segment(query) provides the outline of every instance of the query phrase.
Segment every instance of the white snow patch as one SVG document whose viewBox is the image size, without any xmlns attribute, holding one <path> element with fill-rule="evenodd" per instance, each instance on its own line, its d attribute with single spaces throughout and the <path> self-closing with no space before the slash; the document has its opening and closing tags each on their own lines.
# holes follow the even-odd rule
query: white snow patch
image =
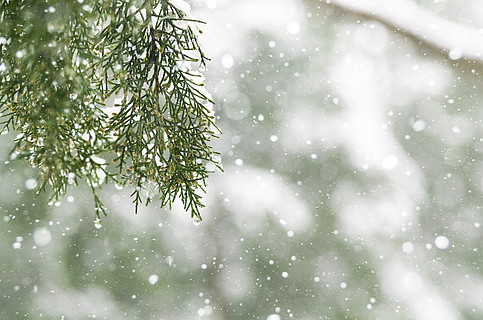
<svg viewBox="0 0 483 320">
<path fill-rule="evenodd" d="M 402 251 L 405 253 L 411 253 L 413 252 L 415 248 L 413 243 L 411 242 L 405 242 L 402 246 Z"/>
<path fill-rule="evenodd" d="M 451 60 L 458 60 L 462 58 L 463 56 L 463 51 L 459 48 L 454 48 L 450 50 L 448 55 Z"/>
<path fill-rule="evenodd" d="M 413 272 L 409 272 L 404 275 L 403 279 L 404 287 L 409 291 L 418 292 L 422 285 L 422 280 L 418 273 Z"/>
<path fill-rule="evenodd" d="M 25 181 L 25 188 L 28 190 L 34 190 L 38 185 L 38 183 L 36 179 L 30 178 Z"/>
<path fill-rule="evenodd" d="M 300 23 L 297 21 L 291 21 L 287 26 L 287 32 L 292 35 L 298 34 L 300 30 Z"/>
<path fill-rule="evenodd" d="M 148 280 L 149 284 L 153 285 L 157 283 L 159 279 L 158 275 L 154 274 L 152 276 L 151 274 L 148 278 Z"/>
<path fill-rule="evenodd" d="M 444 236 L 441 235 L 436 237 L 434 242 L 437 248 L 444 250 L 448 248 L 450 244 L 450 243 L 449 239 L 445 236 Z"/>
<path fill-rule="evenodd" d="M 52 237 L 50 232 L 47 228 L 43 227 L 40 227 L 35 229 L 33 235 L 33 239 L 36 245 L 40 246 L 44 246 L 48 245 L 51 241 Z"/>
<path fill-rule="evenodd" d="M 388 155 L 388 156 L 384 158 L 382 164 L 383 168 L 387 170 L 391 170 L 397 167 L 399 161 L 397 157 L 393 155 Z"/>
<path fill-rule="evenodd" d="M 443 296 L 438 288 L 433 287 L 430 281 L 426 281 L 423 274 L 413 271 L 405 257 L 397 257 L 392 249 L 388 248 L 387 254 L 391 257 L 386 259 L 386 263 L 380 265 L 381 270 L 378 273 L 381 279 L 381 287 L 390 299 L 398 300 L 407 307 L 412 319 L 419 320 L 461 320 L 462 318 L 459 314 L 454 303 Z"/>
<path fill-rule="evenodd" d="M 300 198 L 296 196 L 296 188 L 283 180 L 282 177 L 260 169 L 246 165 L 242 167 L 228 167 L 223 175 L 222 181 L 218 181 L 218 177 L 214 176 L 217 180 L 219 186 L 223 191 L 225 197 L 230 200 L 230 207 L 238 212 L 236 222 L 245 232 L 252 233 L 258 233 L 263 231 L 265 227 L 263 222 L 267 219 L 276 219 L 276 221 L 285 221 L 282 225 L 287 231 L 287 236 L 292 237 L 295 233 L 304 231 L 312 225 L 312 216 L 306 204 Z M 275 217 L 268 218 L 267 214 L 273 215 Z M 230 183 L 223 183 L 223 181 L 230 181 Z"/>
<path fill-rule="evenodd" d="M 233 67 L 234 63 L 234 59 L 232 55 L 228 54 L 224 54 L 221 58 L 221 62 L 224 68 L 228 69 Z"/>
<path fill-rule="evenodd" d="M 424 120 L 418 120 L 416 121 L 415 121 L 412 127 L 414 131 L 418 132 L 422 131 L 426 128 L 426 124 Z"/>
</svg>

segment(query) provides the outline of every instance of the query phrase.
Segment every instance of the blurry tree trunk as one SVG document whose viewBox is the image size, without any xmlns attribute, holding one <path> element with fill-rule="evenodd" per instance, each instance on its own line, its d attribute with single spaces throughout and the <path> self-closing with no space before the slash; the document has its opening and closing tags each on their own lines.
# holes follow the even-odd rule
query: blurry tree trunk
<svg viewBox="0 0 483 320">
<path fill-rule="evenodd" d="M 412 1 L 406 0 L 393 0 L 389 1 L 381 0 L 327 0 L 326 3 L 333 7 L 379 21 L 395 29 L 400 32 L 413 36 L 420 41 L 448 54 L 451 60 L 457 60 L 464 58 L 482 63 L 483 61 L 483 35 L 477 28 L 464 25 L 441 17 L 421 7 Z"/>
</svg>

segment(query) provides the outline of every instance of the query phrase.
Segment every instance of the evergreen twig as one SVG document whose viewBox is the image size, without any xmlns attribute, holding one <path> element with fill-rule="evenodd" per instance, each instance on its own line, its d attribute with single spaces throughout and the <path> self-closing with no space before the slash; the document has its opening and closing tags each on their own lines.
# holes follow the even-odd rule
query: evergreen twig
<svg viewBox="0 0 483 320">
<path fill-rule="evenodd" d="M 87 182 L 93 193 L 97 219 L 108 213 L 98 195 L 99 187 L 110 179 L 121 185 L 131 184 L 135 188 L 132 195 L 136 213 L 146 192 L 146 205 L 152 201 L 154 189 L 163 206 L 170 207 L 175 199 L 179 198 L 191 216 L 201 220 L 200 209 L 203 205 L 198 191 L 203 191 L 209 172 L 205 164 L 212 163 L 221 170 L 218 154 L 213 152 L 209 142 L 220 130 L 215 126 L 211 100 L 204 89 L 201 75 L 190 67 L 190 62 L 204 68 L 207 60 L 199 45 L 195 31 L 200 21 L 188 18 L 186 14 L 167 0 L 93 1 L 72 1 L 58 2 L 54 8 L 45 0 L 3 1 L 0 18 L 0 113 L 6 130 L 12 129 L 18 132 L 12 157 L 26 159 L 32 166 L 40 169 L 38 191 L 51 190 L 52 200 L 56 201 L 66 193 L 69 184 L 77 184 L 81 179 Z M 116 113 L 105 107 L 105 101 L 112 96 L 117 96 Z M 110 170 L 104 158 L 113 158 L 118 170 Z"/>
</svg>

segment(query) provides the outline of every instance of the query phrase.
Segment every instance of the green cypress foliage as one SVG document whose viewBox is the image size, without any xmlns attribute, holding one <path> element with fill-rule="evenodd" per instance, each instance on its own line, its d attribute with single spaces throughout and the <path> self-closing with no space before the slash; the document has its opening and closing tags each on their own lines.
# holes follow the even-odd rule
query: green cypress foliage
<svg viewBox="0 0 483 320">
<path fill-rule="evenodd" d="M 193 218 L 201 219 L 199 210 L 203 206 L 199 192 L 204 190 L 210 167 L 222 169 L 219 158 L 208 143 L 219 132 L 214 123 L 212 103 L 203 86 L 203 77 L 199 71 L 204 69 L 207 60 L 197 41 L 198 25 L 202 22 L 189 19 L 183 11 L 168 0 L 106 0 L 102 1 L 84 0 L 2 0 L 0 8 L 0 110 L 4 132 L 11 130 L 18 132 L 11 157 L 25 159 L 34 167 L 39 168 L 39 192 L 48 190 L 54 202 L 64 195 L 69 185 L 85 180 L 93 192 L 97 219 L 107 211 L 97 193 L 102 184 L 111 181 L 123 186 L 127 184 L 134 186 L 132 195 L 136 213 L 141 202 L 146 204 L 159 197 L 162 206 L 170 206 L 176 198 L 180 199 Z"/>
</svg>

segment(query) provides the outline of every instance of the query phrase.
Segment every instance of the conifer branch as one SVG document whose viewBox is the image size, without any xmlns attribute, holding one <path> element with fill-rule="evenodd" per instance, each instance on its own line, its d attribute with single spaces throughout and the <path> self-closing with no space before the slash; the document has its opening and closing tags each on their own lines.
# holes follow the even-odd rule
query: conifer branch
<svg viewBox="0 0 483 320">
<path fill-rule="evenodd" d="M 219 158 L 208 143 L 219 131 L 214 122 L 213 103 L 204 89 L 201 75 L 196 69 L 205 67 L 207 59 L 199 45 L 195 31 L 200 21 L 188 18 L 186 14 L 167 0 L 132 1 L 68 1 L 54 8 L 46 1 L 21 0 L 3 2 L 0 17 L 0 25 L 5 26 L 0 32 L 0 110 L 5 130 L 13 130 L 18 132 L 12 157 L 26 159 L 34 167 L 39 169 L 39 191 L 50 190 L 54 202 L 66 193 L 69 184 L 78 184 L 78 180 L 85 180 L 93 192 L 97 219 L 107 212 L 98 194 L 101 185 L 110 179 L 123 186 L 130 183 L 134 188 L 132 195 L 136 213 L 143 200 L 148 205 L 156 192 L 162 206 L 171 206 L 174 200 L 179 198 L 190 215 L 200 220 L 201 196 L 196 192 L 203 191 L 209 171 L 205 165 L 212 163 L 221 170 Z M 104 158 L 113 158 L 117 169 L 113 171 Z M 106 107 L 106 99 L 116 97 L 114 107 Z"/>
</svg>

